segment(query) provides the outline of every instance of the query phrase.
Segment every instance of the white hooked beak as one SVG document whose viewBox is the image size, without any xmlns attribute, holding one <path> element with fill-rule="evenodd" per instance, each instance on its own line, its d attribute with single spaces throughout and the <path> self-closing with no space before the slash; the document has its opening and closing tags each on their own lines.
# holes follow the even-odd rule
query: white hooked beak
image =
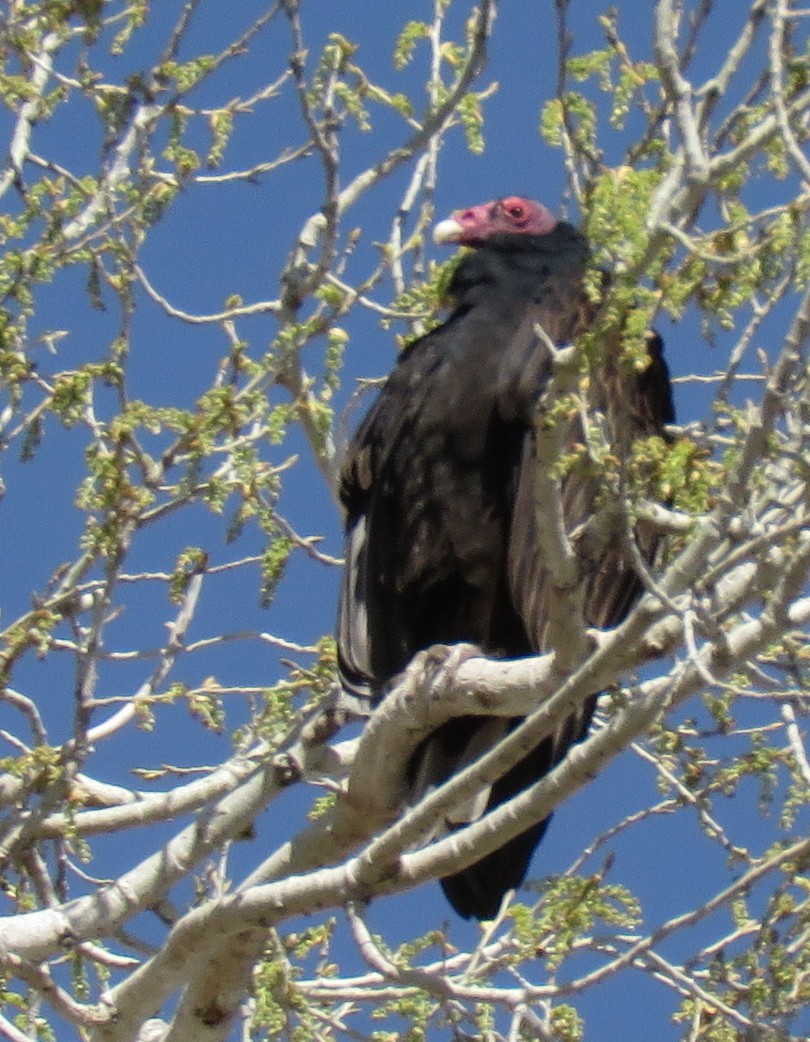
<svg viewBox="0 0 810 1042">
<path fill-rule="evenodd" d="M 433 240 L 435 244 L 442 245 L 448 243 L 453 243 L 459 241 L 464 230 L 463 225 L 452 216 L 438 223 L 433 230 Z"/>
</svg>

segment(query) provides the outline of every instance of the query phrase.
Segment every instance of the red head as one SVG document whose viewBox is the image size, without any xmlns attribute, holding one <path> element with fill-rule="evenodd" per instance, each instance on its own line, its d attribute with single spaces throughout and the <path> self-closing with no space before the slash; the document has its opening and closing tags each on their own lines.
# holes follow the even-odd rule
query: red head
<svg viewBox="0 0 810 1042">
<path fill-rule="evenodd" d="M 502 199 L 489 202 L 455 212 L 452 217 L 441 222 L 434 227 L 433 239 L 437 244 L 454 243 L 471 246 L 485 244 L 494 234 L 511 234 L 543 235 L 553 231 L 558 223 L 550 211 L 540 203 L 517 196 L 510 196 Z"/>
</svg>

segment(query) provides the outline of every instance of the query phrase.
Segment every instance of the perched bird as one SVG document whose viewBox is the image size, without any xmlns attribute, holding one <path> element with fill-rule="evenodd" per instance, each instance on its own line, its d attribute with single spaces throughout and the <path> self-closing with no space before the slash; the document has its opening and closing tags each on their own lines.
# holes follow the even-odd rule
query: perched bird
<svg viewBox="0 0 810 1042">
<path fill-rule="evenodd" d="M 453 308 L 445 322 L 407 346 L 351 442 L 342 473 L 341 497 L 346 513 L 346 557 L 338 624 L 339 668 L 345 688 L 375 700 L 418 651 L 437 644 L 473 643 L 492 656 L 515 658 L 545 651 L 551 592 L 533 498 L 534 425 L 538 402 L 552 374 L 549 344 L 567 345 L 587 327 L 591 310 L 582 288 L 590 250 L 582 233 L 537 202 L 512 196 L 462 210 L 435 226 L 434 241 L 471 247 L 456 268 L 448 289 Z M 591 375 L 592 405 L 603 412 L 619 452 L 638 436 L 657 434 L 674 418 L 669 380 L 659 337 L 649 335 L 649 365 L 642 373 L 620 365 L 619 336 Z M 450 903 L 463 917 L 491 918 L 497 913 L 503 894 L 523 881 L 533 852 L 548 823 L 548 818 L 441 883 Z M 520 721 L 469 716 L 453 719 L 434 732 L 415 752 L 408 774 L 416 795 L 443 782 Z M 583 561 L 585 623 L 609 628 L 621 622 L 642 590 L 630 561 L 623 531 L 601 543 L 599 559 Z M 466 806 L 459 815 L 469 821 L 540 779 L 587 731 L 597 692 L 592 700 L 482 795 L 473 814 Z M 568 533 L 574 535 L 593 512 L 599 481 L 574 469 L 564 478 L 561 493 Z M 653 532 L 637 538 L 642 556 L 651 561 L 657 541 Z M 571 418 L 570 444 L 582 440 L 581 419 Z M 448 829 L 465 823 L 449 816 Z"/>
</svg>

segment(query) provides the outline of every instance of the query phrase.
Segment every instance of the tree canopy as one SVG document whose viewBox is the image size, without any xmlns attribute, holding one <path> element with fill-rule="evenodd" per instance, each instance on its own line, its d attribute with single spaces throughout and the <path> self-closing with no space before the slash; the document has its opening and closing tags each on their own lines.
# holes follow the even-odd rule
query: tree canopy
<svg viewBox="0 0 810 1042">
<path fill-rule="evenodd" d="M 4 1001 L 0 1036 L 16 1041 L 76 1036 L 105 1042 L 226 1039 L 582 1039 L 797 1040 L 810 1034 L 807 694 L 810 546 L 808 440 L 810 12 L 792 0 L 616 4 L 442 0 L 367 12 L 302 0 L 149 4 L 146 0 L 8 0 L 0 19 L 3 162 L 0 172 L 0 526 L 0 832 Z M 436 666 L 418 657 L 361 731 L 357 706 L 336 691 L 333 628 L 340 555 L 336 476 L 348 435 L 400 346 L 436 322 L 453 264 L 432 249 L 428 228 L 451 209 L 517 191 L 539 199 L 583 227 L 593 247 L 592 296 L 610 283 L 591 330 L 560 358 L 542 426 L 549 502 L 572 459 L 554 434 L 559 417 L 579 409 L 587 436 L 572 454 L 591 467 L 628 530 L 641 519 L 666 538 L 666 560 L 642 571 L 646 594 L 616 630 L 588 630 L 563 588 L 556 631 L 575 634 L 546 655 L 504 662 L 459 651 Z M 589 377 L 605 338 L 621 336 L 627 362 L 643 367 L 650 328 L 665 337 L 680 425 L 619 455 L 589 403 Z M 425 826 L 490 772 L 502 772 L 596 690 L 604 691 L 591 737 L 530 791 L 470 828 L 422 847 Z M 526 887 L 482 930 L 451 920 L 433 883 L 560 807 Z M 483 711 L 528 719 L 476 765 L 412 808 L 401 808 L 403 767 L 419 739 L 451 717 Z"/>
</svg>

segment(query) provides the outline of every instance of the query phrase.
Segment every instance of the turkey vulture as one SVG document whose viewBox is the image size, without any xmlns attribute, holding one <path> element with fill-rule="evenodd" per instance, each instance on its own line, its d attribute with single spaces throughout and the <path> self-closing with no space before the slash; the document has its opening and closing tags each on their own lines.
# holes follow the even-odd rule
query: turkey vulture
<svg viewBox="0 0 810 1042">
<path fill-rule="evenodd" d="M 533 501 L 535 413 L 551 371 L 548 340 L 565 346 L 586 328 L 590 311 L 582 287 L 590 250 L 582 233 L 537 202 L 509 196 L 461 211 L 435 226 L 434 241 L 471 247 L 455 269 L 448 291 L 454 308 L 444 323 L 408 345 L 351 442 L 342 473 L 341 496 L 346 513 L 346 560 L 338 626 L 339 668 L 344 688 L 377 701 L 418 650 L 437 644 L 473 643 L 490 655 L 513 658 L 545 651 L 550 590 Z M 617 451 L 625 451 L 633 437 L 660 433 L 674 417 L 668 375 L 659 337 L 649 334 L 649 366 L 640 373 L 620 361 L 618 333 L 591 374 L 591 405 L 603 413 Z M 441 881 L 449 901 L 462 917 L 493 918 L 505 892 L 523 882 L 532 853 L 548 825 L 548 818 L 465 869 Z M 447 722 L 417 748 L 408 771 L 415 797 L 445 780 L 519 721 L 464 716 Z M 617 532 L 601 544 L 598 560 L 581 560 L 586 623 L 610 628 L 621 622 L 642 590 L 628 558 L 625 534 Z M 539 779 L 586 733 L 597 694 L 587 706 L 567 720 L 477 801 L 492 809 Z M 592 515 L 599 479 L 575 469 L 563 478 L 562 501 L 569 534 Z M 650 561 L 655 550 L 655 534 L 637 532 L 638 549 Z M 472 816 L 468 807 L 446 826 L 457 827 L 486 809 L 480 805 Z M 569 419 L 571 444 L 582 440 L 581 420 Z"/>
</svg>

